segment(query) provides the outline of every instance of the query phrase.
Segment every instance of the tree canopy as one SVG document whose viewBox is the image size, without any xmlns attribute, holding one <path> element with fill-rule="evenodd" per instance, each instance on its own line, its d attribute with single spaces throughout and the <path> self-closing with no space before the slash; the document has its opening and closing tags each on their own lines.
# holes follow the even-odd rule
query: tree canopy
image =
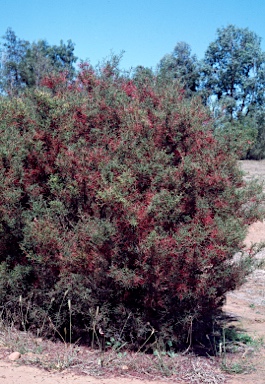
<svg viewBox="0 0 265 384">
<path fill-rule="evenodd" d="M 74 45 L 70 39 L 66 44 L 61 40 L 60 45 L 50 45 L 46 40 L 41 40 L 32 43 L 18 38 L 13 30 L 9 28 L 3 37 L 1 67 L 1 80 L 0 84 L 2 91 L 12 95 L 17 95 L 23 88 L 39 87 L 42 79 L 48 74 L 52 72 L 58 73 L 64 71 L 68 73 L 68 78 L 72 78 L 75 71 L 74 64 L 78 58 L 74 54 Z"/>
<path fill-rule="evenodd" d="M 187 43 L 183 42 L 178 42 L 174 49 L 172 53 L 164 56 L 161 60 L 158 66 L 158 72 L 160 76 L 172 81 L 173 80 L 177 80 L 187 91 L 195 92 L 199 84 L 199 69 L 198 62 L 196 56 L 191 54 L 191 48 Z"/>
<path fill-rule="evenodd" d="M 261 39 L 253 32 L 246 28 L 238 28 L 233 25 L 228 26 L 217 30 L 217 39 L 210 44 L 205 54 L 204 63 L 202 74 L 203 87 L 210 95 L 214 95 L 221 104 L 230 119 L 240 118 L 255 113 L 257 107 L 264 104 L 265 78 L 265 55 L 261 48 Z"/>
</svg>

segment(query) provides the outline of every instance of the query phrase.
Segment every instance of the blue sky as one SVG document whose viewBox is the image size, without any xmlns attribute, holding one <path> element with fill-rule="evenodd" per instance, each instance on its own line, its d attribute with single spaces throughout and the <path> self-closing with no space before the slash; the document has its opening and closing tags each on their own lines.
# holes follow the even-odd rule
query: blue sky
<svg viewBox="0 0 265 384">
<path fill-rule="evenodd" d="M 238 27 L 247 27 L 262 38 L 262 47 L 265 52 L 265 0 L 117 0 L 0 0 L 1 9 L 0 18 L 0 36 L 4 35 L 8 27 L 12 28 L 18 37 L 32 42 L 41 39 L 45 39 L 51 44 L 58 44 L 62 38 L 65 42 L 70 38 L 75 44 L 75 54 L 82 59 L 88 59 L 94 65 L 112 52 L 118 54 L 123 50 L 125 51 L 121 64 L 122 68 L 127 69 L 140 65 L 155 68 L 161 58 L 167 53 L 171 52 L 178 41 L 185 41 L 190 45 L 194 54 L 201 60 L 210 42 L 216 39 L 216 29 L 232 23 Z"/>
</svg>

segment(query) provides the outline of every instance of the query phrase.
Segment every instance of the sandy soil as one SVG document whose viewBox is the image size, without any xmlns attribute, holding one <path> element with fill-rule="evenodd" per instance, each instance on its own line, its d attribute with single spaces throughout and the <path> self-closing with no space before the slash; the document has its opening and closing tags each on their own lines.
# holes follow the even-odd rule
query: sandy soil
<svg viewBox="0 0 265 384">
<path fill-rule="evenodd" d="M 70 372 L 68 373 L 46 372 L 37 368 L 25 366 L 15 366 L 15 364 L 9 364 L 5 362 L 0 362 L 0 382 L 3 384 L 71 384 L 115 384 L 119 382 L 123 384 L 150 384 L 150 381 L 140 381 L 136 379 L 121 378 L 97 378 L 89 376 L 77 376 Z M 153 382 L 151 383 L 158 384 L 164 383 L 161 381 L 157 382 Z"/>
<path fill-rule="evenodd" d="M 16 334 L 15 333 L 0 336 L 0 384 L 114 384 L 118 383 L 127 384 L 150 384 L 149 379 L 154 379 L 155 373 L 150 368 L 154 361 L 150 359 L 145 363 L 141 360 L 142 370 L 137 372 L 130 368 L 138 366 L 137 358 L 144 359 L 140 356 L 132 357 L 120 361 L 120 366 L 115 362 L 115 369 L 111 369 L 111 356 L 108 357 L 108 367 L 103 376 L 98 364 L 99 356 L 92 355 L 91 351 L 80 348 L 64 351 L 63 355 L 58 352 L 58 346 L 44 342 L 40 340 L 32 338 L 27 335 Z M 152 384 L 164 384 L 169 382 L 180 383 L 198 383 L 219 384 L 223 383 L 236 384 L 265 384 L 265 268 L 255 271 L 240 289 L 228 294 L 225 309 L 226 313 L 235 319 L 231 324 L 240 329 L 251 337 L 254 342 L 249 347 L 239 345 L 239 352 L 232 354 L 226 353 L 226 363 L 230 370 L 236 370 L 243 371 L 239 374 L 227 373 L 220 370 L 220 362 L 213 362 L 209 359 L 187 356 L 179 358 L 178 367 L 182 381 L 176 375 L 172 378 L 168 377 L 158 377 Z M 248 174 L 247 178 L 255 176 L 265 180 L 265 161 L 245 161 L 239 163 Z M 265 241 L 265 222 L 257 222 L 250 227 L 246 241 L 247 246 L 254 242 Z M 26 351 L 18 360 L 10 362 L 8 358 L 11 352 L 21 348 L 21 344 Z M 259 253 L 259 259 L 265 259 L 265 250 Z M 85 361 L 84 368 L 80 370 L 80 360 Z M 79 366 L 78 375 L 75 370 L 75 364 Z M 71 368 L 65 369 L 71 359 Z M 56 354 L 58 354 L 57 363 L 54 363 Z M 53 354 L 53 365 L 49 359 Z M 33 366 L 42 365 L 42 369 Z M 186 370 L 187 374 L 182 373 Z"/>
<path fill-rule="evenodd" d="M 265 267 L 254 271 L 252 275 L 248 277 L 247 281 L 240 289 L 230 293 L 227 296 L 227 301 L 224 309 L 229 315 L 233 316 L 238 320 L 234 324 L 253 338 L 259 345 L 258 349 L 253 348 L 242 352 L 242 363 L 252 371 L 251 373 L 233 375 L 228 382 L 231 384 L 239 384 L 243 383 L 252 384 L 265 384 L 265 291 Z M 240 165 L 247 174 L 246 179 L 248 180 L 254 177 L 264 182 L 265 180 L 265 160 L 260 161 L 241 161 Z M 247 236 L 244 243 L 249 247 L 252 243 L 265 242 L 265 221 L 255 223 L 250 226 Z M 265 249 L 256 256 L 261 260 L 265 260 Z"/>
</svg>

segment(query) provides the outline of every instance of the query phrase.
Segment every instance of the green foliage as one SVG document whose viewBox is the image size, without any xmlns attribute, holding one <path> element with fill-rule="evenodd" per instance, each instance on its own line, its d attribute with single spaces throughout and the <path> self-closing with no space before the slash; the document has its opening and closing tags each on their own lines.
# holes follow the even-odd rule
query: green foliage
<svg viewBox="0 0 265 384">
<path fill-rule="evenodd" d="M 59 46 L 55 45 L 51 46 L 44 39 L 37 42 L 30 43 L 17 37 L 13 30 L 9 28 L 3 37 L 4 41 L 2 45 L 1 80 L 1 90 L 12 96 L 17 96 L 24 88 L 39 87 L 43 78 L 49 74 L 63 72 L 67 73 L 68 78 L 72 78 L 75 71 L 73 66 L 77 59 L 74 55 L 74 45 L 70 39 L 66 44 L 61 41 Z"/>
<path fill-rule="evenodd" d="M 199 64 L 197 59 L 195 55 L 191 55 L 191 48 L 187 43 L 183 42 L 179 42 L 174 49 L 174 51 L 170 54 L 165 55 L 161 60 L 158 67 L 158 76 L 165 80 L 170 81 L 176 80 L 189 92 L 195 92 L 199 85 L 199 79 L 200 75 L 199 68 Z"/>
<path fill-rule="evenodd" d="M 19 39 L 11 28 L 8 28 L 4 37 L 4 42 L 2 45 L 1 54 L 2 52 L 1 73 L 1 89 L 6 91 L 10 96 L 17 95 L 18 90 L 21 86 L 21 81 L 20 64 L 23 57 L 25 56 L 29 43 L 26 41 Z"/>
<path fill-rule="evenodd" d="M 21 74 L 22 82 L 28 87 L 39 87 L 43 78 L 53 72 L 66 72 L 69 79 L 72 78 L 75 72 L 73 65 L 77 59 L 74 55 L 74 45 L 71 40 L 68 40 L 66 45 L 61 41 L 59 46 L 50 46 L 45 40 L 40 40 L 36 43 L 33 42 L 27 50 L 26 54 L 21 63 Z"/>
<path fill-rule="evenodd" d="M 234 118 L 251 114 L 252 110 L 264 102 L 264 70 L 265 56 L 261 49 L 261 39 L 253 32 L 247 29 L 237 28 L 233 25 L 229 25 L 225 28 L 217 29 L 217 39 L 210 44 L 205 54 L 204 62 L 203 79 L 204 87 L 219 100 L 223 101 L 223 105 L 226 106 L 225 112 L 229 117 Z"/>
<path fill-rule="evenodd" d="M 1 303 L 5 302 L 7 303 L 14 300 L 14 297 L 18 303 L 19 295 L 26 295 L 28 286 L 31 280 L 32 276 L 32 269 L 30 265 L 24 266 L 20 265 L 16 265 L 12 267 L 12 261 L 11 257 L 7 257 L 5 261 L 1 262 L 0 267 L 0 287 Z"/>
<path fill-rule="evenodd" d="M 263 142 L 261 139 L 263 129 L 259 122 L 259 110 L 264 103 L 265 71 L 265 55 L 261 48 L 261 39 L 253 32 L 246 28 L 238 28 L 233 25 L 229 25 L 225 28 L 221 28 L 217 30 L 217 39 L 210 44 L 206 52 L 202 67 L 201 82 L 201 87 L 202 93 L 211 105 L 212 111 L 217 118 L 216 124 L 217 128 L 217 135 L 227 138 L 227 144 L 233 150 L 238 151 L 238 147 L 242 147 L 239 153 L 242 158 L 260 158 L 262 152 Z"/>
<path fill-rule="evenodd" d="M 231 328 L 225 328 L 224 331 L 224 336 L 227 344 L 228 343 L 239 342 L 243 344 L 250 345 L 252 345 L 254 341 L 253 340 L 249 335 L 238 331 L 233 327 L 229 327 Z"/>
<path fill-rule="evenodd" d="M 232 24 L 217 30 L 217 38 L 209 46 L 202 61 L 198 62 L 195 55 L 191 55 L 191 49 L 187 43 L 179 42 L 172 53 L 164 56 L 158 66 L 158 79 L 167 82 L 178 82 L 186 91 L 186 95 L 190 95 L 196 91 L 206 105 L 208 105 L 215 120 L 216 136 L 222 145 L 226 146 L 241 158 L 260 159 L 264 157 L 263 108 L 264 103 L 265 75 L 265 54 L 261 49 L 261 39 L 253 32 L 246 28 L 238 28 Z"/>
<path fill-rule="evenodd" d="M 149 86 L 155 83 L 155 76 L 153 72 L 150 68 L 147 68 L 142 66 L 138 66 L 134 69 L 132 77 L 135 84 L 141 86 L 146 85 L 146 86 L 150 85 Z"/>
<path fill-rule="evenodd" d="M 246 157 L 250 159 L 260 160 L 265 158 L 265 114 L 264 107 L 261 107 L 255 114 L 256 139 L 253 146 L 252 145 L 248 152 Z"/>
<path fill-rule="evenodd" d="M 245 117 L 240 120 L 234 120 L 231 122 L 227 121 L 224 119 L 222 124 L 220 120 L 216 120 L 215 136 L 218 141 L 220 146 L 226 146 L 228 150 L 237 155 L 241 159 L 246 159 L 253 150 L 253 145 L 257 145 L 258 128 L 255 120 L 250 118 Z"/>
</svg>

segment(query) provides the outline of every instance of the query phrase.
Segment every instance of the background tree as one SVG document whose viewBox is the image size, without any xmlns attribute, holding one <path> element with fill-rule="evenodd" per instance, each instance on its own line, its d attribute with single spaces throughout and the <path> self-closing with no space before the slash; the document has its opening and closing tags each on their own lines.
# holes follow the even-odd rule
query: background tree
<svg viewBox="0 0 265 384">
<path fill-rule="evenodd" d="M 252 119 L 253 125 L 252 123 L 252 128 L 254 125 L 256 129 L 255 132 L 255 136 L 254 145 L 251 146 L 247 152 L 245 157 L 249 159 L 254 159 L 258 160 L 263 159 L 265 158 L 265 109 L 263 104 L 255 113 L 255 119 Z"/>
<path fill-rule="evenodd" d="M 153 84 L 153 83 L 155 80 L 155 75 L 152 70 L 152 69 L 142 66 L 138 66 L 134 69 L 132 77 L 134 82 L 137 84 L 142 85 L 145 83 L 146 85 L 149 84 Z"/>
<path fill-rule="evenodd" d="M 209 91 L 210 95 L 216 96 L 218 101 L 222 101 L 223 106 L 230 119 L 238 118 L 249 115 L 255 111 L 257 107 L 264 103 L 265 72 L 265 55 L 261 48 L 261 39 L 253 32 L 246 28 L 237 28 L 233 25 L 217 30 L 217 39 L 210 44 L 205 54 L 203 73 L 203 86 Z"/>
<path fill-rule="evenodd" d="M 23 83 L 21 76 L 21 63 L 26 54 L 27 50 L 29 46 L 29 42 L 19 39 L 11 28 L 8 28 L 3 38 L 4 41 L 2 45 L 1 54 L 1 81 L 0 83 L 2 91 L 6 92 L 10 95 L 16 95 L 21 88 Z"/>
<path fill-rule="evenodd" d="M 68 78 L 72 78 L 75 70 L 73 64 L 77 59 L 74 55 L 74 46 L 70 39 L 65 45 L 61 40 L 60 46 L 50 46 L 45 40 L 41 40 L 36 43 L 34 41 L 28 48 L 20 63 L 20 74 L 23 85 L 24 84 L 28 87 L 39 87 L 42 79 L 50 73 L 53 72 L 59 72 L 66 71 L 68 75 Z"/>
<path fill-rule="evenodd" d="M 250 134 L 248 142 L 257 134 L 257 112 L 264 103 L 265 79 L 265 55 L 261 48 L 261 39 L 253 32 L 246 28 L 238 28 L 233 25 L 229 25 L 225 28 L 217 29 L 217 39 L 210 44 L 205 54 L 204 62 L 202 68 L 202 91 L 207 97 L 213 107 L 214 113 L 217 118 L 217 124 L 218 128 L 227 127 L 230 123 L 239 129 L 238 136 L 245 128 L 252 126 L 252 132 L 248 130 Z"/>
<path fill-rule="evenodd" d="M 174 49 L 172 53 L 164 56 L 161 60 L 158 66 L 158 73 L 162 78 L 170 80 L 178 80 L 180 84 L 182 84 L 187 91 L 194 92 L 196 91 L 199 84 L 199 64 L 195 55 L 192 55 L 190 46 L 184 42 L 178 42 Z"/>
<path fill-rule="evenodd" d="M 37 42 L 30 43 L 26 41 L 18 39 L 15 34 L 11 29 L 8 29 L 4 37 L 5 42 L 2 45 L 1 80 L 1 86 L 2 90 L 8 93 L 12 92 L 17 94 L 24 88 L 39 87 L 42 79 L 50 73 L 59 73 L 65 71 L 67 74 L 68 78 L 72 78 L 75 72 L 74 64 L 78 58 L 74 54 L 74 45 L 71 40 L 68 40 L 66 45 L 62 40 L 59 45 L 49 45 L 47 41 L 43 40 Z"/>
</svg>

